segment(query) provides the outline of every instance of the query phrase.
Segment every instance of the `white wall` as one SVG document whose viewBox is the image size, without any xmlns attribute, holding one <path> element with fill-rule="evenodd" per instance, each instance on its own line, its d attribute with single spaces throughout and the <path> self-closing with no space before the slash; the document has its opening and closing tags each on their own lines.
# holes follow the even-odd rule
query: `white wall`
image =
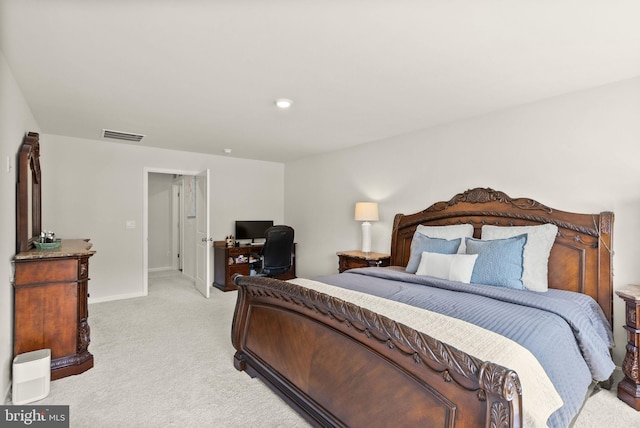
<svg viewBox="0 0 640 428">
<path fill-rule="evenodd" d="M 169 174 L 155 173 L 149 173 L 148 182 L 148 270 L 160 270 L 172 268 L 172 189 L 173 175 Z"/>
<path fill-rule="evenodd" d="M 104 141 L 89 140 L 45 134 L 41 136 L 41 159 L 43 182 L 43 228 L 57 232 L 57 236 L 64 238 L 90 238 L 97 253 L 90 261 L 90 302 L 141 295 L 143 291 L 143 185 L 144 168 L 199 171 L 207 168 L 211 169 L 211 219 L 212 237 L 216 240 L 223 240 L 225 236 L 232 233 L 235 219 L 256 216 L 282 221 L 284 206 L 284 165 L 279 163 L 245 160 L 211 155 L 151 148 Z M 126 220 L 136 221 L 136 229 L 126 228 Z"/>
<path fill-rule="evenodd" d="M 492 187 L 514 197 L 531 197 L 548 206 L 567 211 L 586 212 L 615 211 L 614 256 L 615 288 L 619 289 L 627 284 L 640 282 L 640 265 L 636 248 L 640 238 L 640 78 L 630 80 L 523 106 L 329 154 L 287 163 L 285 177 L 285 215 L 288 223 L 295 227 L 298 246 L 297 271 L 300 276 L 312 277 L 337 271 L 336 251 L 358 249 L 360 245 L 360 225 L 353 220 L 354 203 L 361 200 L 380 201 L 380 220 L 372 226 L 373 251 L 388 252 L 394 213 L 414 213 L 472 187 Z M 622 359 L 626 341 L 622 301 L 614 297 L 615 358 L 619 364 Z"/>
<path fill-rule="evenodd" d="M 39 132 L 39 128 L 9 67 L 2 52 L 0 52 L 0 165 L 0 174 L 2 178 L 0 182 L 0 226 L 3 233 L 0 242 L 0 278 L 4 286 L 0 286 L 0 389 L 2 404 L 10 385 L 10 374 L 13 355 L 13 287 L 11 281 L 13 274 L 12 260 L 16 249 L 16 240 L 15 193 L 17 177 L 16 161 L 18 152 L 24 136 L 29 131 Z M 11 170 L 7 171 L 7 159 L 9 159 Z"/>
</svg>

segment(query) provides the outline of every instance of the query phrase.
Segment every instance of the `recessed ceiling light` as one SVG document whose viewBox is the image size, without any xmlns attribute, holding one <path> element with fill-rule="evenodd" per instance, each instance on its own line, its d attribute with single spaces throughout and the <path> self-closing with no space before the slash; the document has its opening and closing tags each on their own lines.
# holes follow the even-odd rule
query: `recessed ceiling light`
<svg viewBox="0 0 640 428">
<path fill-rule="evenodd" d="M 282 98 L 278 98 L 280 99 L 276 99 L 275 102 L 274 102 L 277 107 L 281 109 L 286 109 L 290 108 L 293 103 L 294 102 L 290 99 Z"/>
<path fill-rule="evenodd" d="M 223 150 L 225 154 L 230 154 L 232 151 L 232 149 L 228 148 L 226 148 Z"/>
</svg>

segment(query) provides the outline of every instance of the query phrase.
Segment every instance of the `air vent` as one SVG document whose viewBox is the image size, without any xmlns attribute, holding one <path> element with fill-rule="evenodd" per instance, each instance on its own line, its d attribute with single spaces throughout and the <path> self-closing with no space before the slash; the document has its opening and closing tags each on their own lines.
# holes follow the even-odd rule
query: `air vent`
<svg viewBox="0 0 640 428">
<path fill-rule="evenodd" d="M 145 135 L 119 131 L 103 129 L 102 137 L 106 138 L 136 142 L 140 142 Z"/>
</svg>

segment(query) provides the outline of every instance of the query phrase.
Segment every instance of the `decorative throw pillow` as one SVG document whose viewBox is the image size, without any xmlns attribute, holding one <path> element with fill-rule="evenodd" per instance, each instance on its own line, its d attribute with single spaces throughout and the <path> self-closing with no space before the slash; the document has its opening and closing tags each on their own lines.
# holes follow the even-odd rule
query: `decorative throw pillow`
<svg viewBox="0 0 640 428">
<path fill-rule="evenodd" d="M 522 280 L 523 268 L 523 259 L 524 247 L 527 241 L 527 233 L 510 238 L 493 240 L 480 240 L 472 238 L 466 238 L 466 250 L 467 254 L 478 254 L 471 279 L 471 283 L 480 284 L 492 285 L 517 289 L 524 289 Z"/>
<path fill-rule="evenodd" d="M 476 260 L 478 256 L 477 254 L 446 254 L 423 252 L 420 263 L 416 272 L 417 275 L 426 275 L 448 280 L 466 283 L 470 283 L 471 278 Z"/>
<path fill-rule="evenodd" d="M 548 259 L 558 231 L 558 226 L 551 224 L 545 224 L 533 226 L 506 226 L 506 227 L 486 225 L 482 226 L 482 239 L 487 240 L 508 238 L 525 233 L 527 234 L 527 241 L 524 248 L 523 274 L 522 277 L 524 287 L 531 291 L 546 292 L 548 289 Z"/>
<path fill-rule="evenodd" d="M 459 247 L 460 246 L 461 238 L 450 240 L 435 238 L 431 238 L 416 231 L 412 240 L 410 251 L 410 257 L 405 271 L 409 273 L 414 273 L 416 272 L 421 259 L 422 253 L 426 251 L 431 252 L 449 254 L 455 254 Z"/>
<path fill-rule="evenodd" d="M 434 226 L 417 225 L 416 231 L 431 238 L 437 238 L 450 240 L 458 238 L 461 238 L 461 243 L 457 253 L 461 254 L 465 254 L 465 238 L 469 237 L 469 238 L 473 237 L 474 229 L 473 225 L 469 224 L 456 224 L 458 225 Z"/>
</svg>

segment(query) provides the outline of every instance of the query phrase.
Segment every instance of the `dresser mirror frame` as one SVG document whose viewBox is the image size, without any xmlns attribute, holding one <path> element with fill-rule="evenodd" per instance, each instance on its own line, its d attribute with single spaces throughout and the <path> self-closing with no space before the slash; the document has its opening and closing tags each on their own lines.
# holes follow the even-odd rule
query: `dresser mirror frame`
<svg viewBox="0 0 640 428">
<path fill-rule="evenodd" d="M 39 239 L 41 232 L 41 177 L 39 145 L 39 133 L 29 132 L 25 137 L 18 155 L 18 173 L 16 197 L 16 249 L 18 253 L 30 250 L 34 246 L 34 242 Z"/>
</svg>

